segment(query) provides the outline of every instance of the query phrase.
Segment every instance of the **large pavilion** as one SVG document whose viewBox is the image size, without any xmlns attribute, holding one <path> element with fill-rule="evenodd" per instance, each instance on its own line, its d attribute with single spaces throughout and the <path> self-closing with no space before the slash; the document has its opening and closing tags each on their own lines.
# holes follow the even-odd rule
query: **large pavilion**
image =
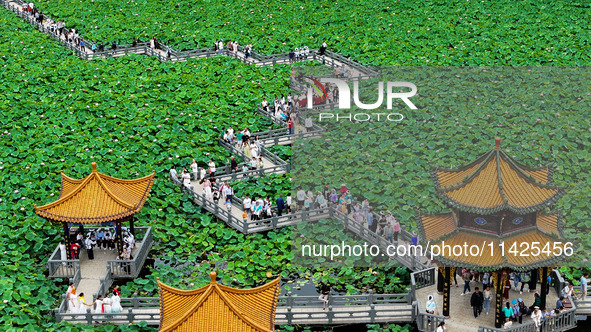
<svg viewBox="0 0 591 332">
<path fill-rule="evenodd" d="M 445 169 L 433 168 L 431 172 L 438 196 L 451 208 L 449 212 L 437 215 L 417 215 L 417 221 L 423 242 L 441 246 L 448 245 L 452 248 L 459 246 L 468 247 L 477 246 L 481 250 L 480 255 L 462 254 L 453 251 L 443 252 L 437 259 L 441 264 L 439 271 L 439 278 L 443 293 L 443 315 L 449 317 L 449 295 L 451 280 L 457 266 L 483 272 L 490 272 L 496 289 L 496 326 L 501 327 L 501 299 L 504 286 L 510 271 L 531 271 L 533 286 L 539 278 L 542 282 L 542 289 L 545 289 L 550 266 L 562 257 L 562 250 L 558 251 L 553 244 L 564 239 L 560 212 L 550 210 L 560 197 L 564 196 L 565 190 L 553 184 L 551 166 L 539 168 L 529 168 L 516 162 L 500 148 L 500 138 L 495 138 L 495 148 L 471 163 L 456 169 Z M 545 292 L 541 292 L 542 304 L 545 305 Z M 539 243 L 538 251 L 531 243 Z"/>
<path fill-rule="evenodd" d="M 158 280 L 160 299 L 160 331 L 175 331 L 230 332 L 239 331 L 248 332 L 274 332 L 276 306 L 280 291 L 279 283 L 280 277 L 264 285 L 250 289 L 238 289 L 222 285 L 216 282 L 217 275 L 214 271 L 210 273 L 211 282 L 206 286 L 192 290 L 181 290 L 162 283 Z"/>
<path fill-rule="evenodd" d="M 134 215 L 141 210 L 153 185 L 155 172 L 147 176 L 132 180 L 126 180 L 112 177 L 98 172 L 96 163 L 92 162 L 92 173 L 83 179 L 74 179 L 61 172 L 61 190 L 58 200 L 42 206 L 35 206 L 36 214 L 53 222 L 61 222 L 63 226 L 65 244 L 68 249 L 72 243 L 70 229 L 72 225 L 98 224 L 115 226 L 115 241 L 120 255 L 123 249 L 122 223 L 130 221 L 130 232 L 134 235 Z M 69 250 L 67 250 L 68 258 L 71 259 Z"/>
</svg>

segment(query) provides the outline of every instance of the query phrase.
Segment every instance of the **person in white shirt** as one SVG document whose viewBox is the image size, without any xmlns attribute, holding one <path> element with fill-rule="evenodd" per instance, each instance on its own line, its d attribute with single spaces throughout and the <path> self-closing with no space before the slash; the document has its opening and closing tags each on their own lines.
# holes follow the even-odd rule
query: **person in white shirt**
<svg viewBox="0 0 591 332">
<path fill-rule="evenodd" d="M 510 317 L 506 317 L 506 320 L 503 326 L 503 329 L 506 330 L 507 330 L 511 328 L 513 323 L 512 322 L 510 319 Z"/>
<path fill-rule="evenodd" d="M 200 167 L 199 182 L 201 185 L 205 179 L 206 175 L 206 170 L 202 167 Z"/>
<path fill-rule="evenodd" d="M 258 163 L 257 159 L 254 157 L 252 157 L 251 164 L 251 170 L 255 170 L 257 169 Z"/>
<path fill-rule="evenodd" d="M 252 201 L 247 194 L 245 198 L 243 201 L 243 208 L 245 212 L 246 212 L 248 217 L 251 218 L 251 213 L 252 215 L 251 209 L 252 205 Z"/>
<path fill-rule="evenodd" d="M 215 177 L 216 167 L 215 163 L 214 163 L 213 159 L 210 159 L 209 162 L 208 167 L 209 165 L 209 169 L 211 176 Z"/>
<path fill-rule="evenodd" d="M 175 181 L 176 182 L 180 181 L 178 179 L 178 177 L 177 172 L 174 166 L 170 169 L 170 175 L 171 179 Z"/>
<path fill-rule="evenodd" d="M 188 188 L 192 189 L 192 187 L 190 179 L 190 175 L 188 171 L 184 167 L 181 177 L 183 180 L 183 186 Z"/>
<path fill-rule="evenodd" d="M 232 187 L 228 184 L 226 182 L 226 186 L 224 190 L 225 194 L 226 200 L 229 201 L 229 202 L 231 206 L 233 196 L 234 194 Z"/>
<path fill-rule="evenodd" d="M 540 327 L 542 318 L 542 315 L 540 310 L 538 306 L 536 306 L 535 305 L 534 310 L 531 315 L 531 317 L 533 321 L 535 326 L 535 330 L 538 332 L 540 331 Z"/>
<path fill-rule="evenodd" d="M 192 170 L 195 181 L 196 180 L 199 178 L 198 170 L 199 170 L 198 164 L 197 164 L 195 159 L 193 159 L 192 162 L 191 166 L 190 166 Z"/>
<path fill-rule="evenodd" d="M 286 207 L 286 213 L 288 213 L 288 215 L 291 211 L 292 199 L 291 194 L 288 194 L 286 198 L 286 204 L 285 209 Z"/>
<path fill-rule="evenodd" d="M 218 44 L 218 54 L 220 54 L 220 55 L 224 54 L 224 45 L 223 40 L 220 40 Z"/>
<path fill-rule="evenodd" d="M 306 198 L 306 194 L 304 190 L 300 187 L 299 186 L 297 193 L 296 192 L 297 205 L 298 209 L 302 209 L 304 205 L 304 202 Z"/>
<path fill-rule="evenodd" d="M 447 330 L 447 328 L 445 326 L 445 322 L 440 322 L 438 327 L 437 328 L 436 332 L 446 332 Z"/>
</svg>

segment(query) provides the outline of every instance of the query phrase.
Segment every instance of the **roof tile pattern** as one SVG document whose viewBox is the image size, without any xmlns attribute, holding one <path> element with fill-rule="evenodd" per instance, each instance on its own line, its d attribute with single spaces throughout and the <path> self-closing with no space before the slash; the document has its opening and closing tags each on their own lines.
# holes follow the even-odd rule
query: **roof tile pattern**
<svg viewBox="0 0 591 332">
<path fill-rule="evenodd" d="M 451 212 L 450 213 L 439 215 L 420 215 L 420 223 L 422 224 L 424 231 L 423 235 L 426 241 L 431 241 L 435 240 L 452 232 L 456 230 L 456 226 L 455 221 Z"/>
<path fill-rule="evenodd" d="M 210 284 L 194 290 L 180 290 L 164 284 L 158 280 L 161 299 L 161 331 L 185 331 L 220 332 L 241 331 L 245 332 L 274 331 L 276 306 L 279 293 L 279 278 L 265 285 L 255 288 L 242 290 L 220 285 L 215 280 L 217 275 L 212 271 Z"/>
<path fill-rule="evenodd" d="M 98 223 L 112 221 L 124 218 L 139 212 L 146 200 L 154 181 L 154 173 L 138 179 L 130 180 L 119 179 L 99 173 L 96 169 L 96 164 L 92 162 L 93 172 L 84 179 L 77 180 L 69 177 L 62 173 L 62 187 L 59 200 L 43 206 L 35 206 L 36 214 L 54 221 L 63 222 L 90 223 Z"/>
<path fill-rule="evenodd" d="M 456 169 L 432 169 L 431 173 L 439 196 L 449 205 L 462 211 L 485 214 L 489 214 L 508 209 L 519 214 L 525 214 L 539 211 L 555 203 L 565 193 L 564 189 L 553 185 L 551 171 L 548 167 L 537 169 L 530 169 L 517 163 L 498 147 L 496 147 L 473 162 L 463 167 Z"/>
<path fill-rule="evenodd" d="M 543 232 L 550 235 L 555 235 L 561 237 L 561 232 L 559 231 L 560 227 L 561 219 L 559 213 L 552 213 L 550 214 L 538 214 L 536 221 L 538 228 Z"/>
</svg>

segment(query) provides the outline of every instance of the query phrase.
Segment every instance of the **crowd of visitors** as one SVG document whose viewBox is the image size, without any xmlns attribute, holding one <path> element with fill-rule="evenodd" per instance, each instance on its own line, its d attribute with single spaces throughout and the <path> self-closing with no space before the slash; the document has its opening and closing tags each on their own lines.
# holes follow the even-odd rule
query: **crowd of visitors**
<svg viewBox="0 0 591 332">
<path fill-rule="evenodd" d="M 71 313 L 79 313 L 83 314 L 88 312 L 89 308 L 94 313 L 120 313 L 122 312 L 120 292 L 118 287 L 113 288 L 111 296 L 107 294 L 97 296 L 97 298 L 94 302 L 90 303 L 86 300 L 84 293 L 77 294 L 76 288 L 71 281 L 66 293 L 68 304 L 68 311 Z"/>
<path fill-rule="evenodd" d="M 569 300 L 569 296 L 574 299 L 577 297 L 573 289 L 573 285 L 566 282 L 554 307 L 547 305 L 548 308 L 542 306 L 542 302 L 539 293 L 535 292 L 537 285 L 533 284 L 534 280 L 528 272 L 511 272 L 503 285 L 503 301 L 502 310 L 504 325 L 504 329 L 508 329 L 518 322 L 522 324 L 524 316 L 530 316 L 534 322 L 535 326 L 539 329 L 542 321 L 549 317 L 553 317 L 564 311 Z M 494 295 L 494 287 L 490 273 L 486 272 L 482 273 L 472 270 L 458 268 L 454 277 L 455 287 L 459 287 L 457 280 L 458 274 L 463 281 L 463 288 L 462 296 L 471 293 L 471 283 L 482 283 L 482 288 L 485 290 L 481 292 L 479 287 L 475 287 L 470 299 L 470 304 L 473 309 L 474 318 L 478 318 L 482 312 L 489 314 L 491 301 Z M 510 299 L 510 290 L 518 291 L 523 294 L 524 286 L 527 286 L 527 291 L 534 292 L 534 299 L 531 305 L 527 306 L 522 298 L 518 298 Z M 587 289 L 587 280 L 588 274 L 584 273 L 580 280 L 580 299 L 585 297 Z M 548 294 L 552 283 L 552 279 L 549 275 L 546 280 L 547 288 L 540 291 Z M 427 308 L 428 311 L 432 309 Z"/>
<path fill-rule="evenodd" d="M 88 259 L 93 261 L 94 257 L 94 249 L 111 250 L 116 250 L 115 235 L 115 230 L 108 227 L 104 227 L 100 228 L 96 231 L 89 231 L 85 237 L 83 226 L 80 226 L 70 246 L 70 257 L 73 259 L 80 259 L 80 254 L 83 249 L 87 251 Z M 123 250 L 131 252 L 131 251 L 135 246 L 135 238 L 133 234 L 123 227 L 122 233 L 123 239 Z M 67 261 L 67 250 L 66 245 L 61 241 L 59 245 L 61 260 L 63 261 Z M 128 258 L 118 257 L 117 259 L 130 259 Z"/>
</svg>

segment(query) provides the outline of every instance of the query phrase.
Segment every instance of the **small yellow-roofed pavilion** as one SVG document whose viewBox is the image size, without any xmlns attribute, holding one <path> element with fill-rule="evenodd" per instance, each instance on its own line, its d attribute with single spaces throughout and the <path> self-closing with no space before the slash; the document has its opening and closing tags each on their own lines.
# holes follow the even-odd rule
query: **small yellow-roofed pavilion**
<svg viewBox="0 0 591 332">
<path fill-rule="evenodd" d="M 118 179 L 98 172 L 96 163 L 92 162 L 92 173 L 83 179 L 74 179 L 67 176 L 62 172 L 61 191 L 58 200 L 42 206 L 35 206 L 36 214 L 53 222 L 62 222 L 64 229 L 65 244 L 69 248 L 71 243 L 68 223 L 83 224 L 97 224 L 109 222 L 113 222 L 116 229 L 116 240 L 120 255 L 122 250 L 121 222 L 130 221 L 130 229 L 133 234 L 133 216 L 141 210 L 154 183 L 155 172 L 147 176 L 131 180 Z"/>
<path fill-rule="evenodd" d="M 280 277 L 262 286 L 250 289 L 236 289 L 216 283 L 217 273 L 211 272 L 211 282 L 206 286 L 192 290 L 181 290 L 162 283 L 158 280 L 160 299 L 160 331 L 213 332 L 232 332 L 236 331 L 249 332 L 274 332 L 276 306 L 280 290 L 279 285 Z"/>
<path fill-rule="evenodd" d="M 425 243 L 438 244 L 463 245 L 483 247 L 483 243 L 493 243 L 492 248 L 484 247 L 485 254 L 476 256 L 466 255 L 445 255 L 439 258 L 445 266 L 459 266 L 491 271 L 506 268 L 523 271 L 544 266 L 556 261 L 558 251 L 552 246 L 542 254 L 534 255 L 535 248 L 519 249 L 527 258 L 507 254 L 513 243 L 536 242 L 541 244 L 542 248 L 548 243 L 562 239 L 562 220 L 559 212 L 543 212 L 550 207 L 565 193 L 564 189 L 554 185 L 552 178 L 552 169 L 548 166 L 535 169 L 519 164 L 500 149 L 500 138 L 495 138 L 495 148 L 478 158 L 473 162 L 457 169 L 445 169 L 433 168 L 431 172 L 438 196 L 451 208 L 450 212 L 437 215 L 417 215 L 417 221 L 421 234 L 421 238 Z M 501 255 L 501 244 L 505 247 L 505 255 Z"/>
<path fill-rule="evenodd" d="M 437 259 L 440 264 L 438 278 L 438 291 L 443 294 L 443 315 L 449 316 L 451 280 L 457 266 L 483 272 L 492 272 L 491 278 L 494 282 L 496 296 L 495 325 L 499 328 L 504 320 L 501 312 L 503 291 L 510 271 L 531 272 L 534 289 L 538 278 L 542 281 L 542 289 L 546 287 L 549 267 L 564 255 L 561 214 L 557 211 L 547 211 L 565 194 L 565 190 L 553 184 L 551 167 L 529 168 L 516 162 L 500 148 L 500 138 L 496 138 L 494 148 L 471 163 L 457 169 L 446 169 L 432 168 L 431 173 L 437 194 L 452 210 L 435 216 L 416 214 L 422 243 L 441 250 Z M 545 306 L 546 292 L 541 292 L 541 302 Z"/>
</svg>

